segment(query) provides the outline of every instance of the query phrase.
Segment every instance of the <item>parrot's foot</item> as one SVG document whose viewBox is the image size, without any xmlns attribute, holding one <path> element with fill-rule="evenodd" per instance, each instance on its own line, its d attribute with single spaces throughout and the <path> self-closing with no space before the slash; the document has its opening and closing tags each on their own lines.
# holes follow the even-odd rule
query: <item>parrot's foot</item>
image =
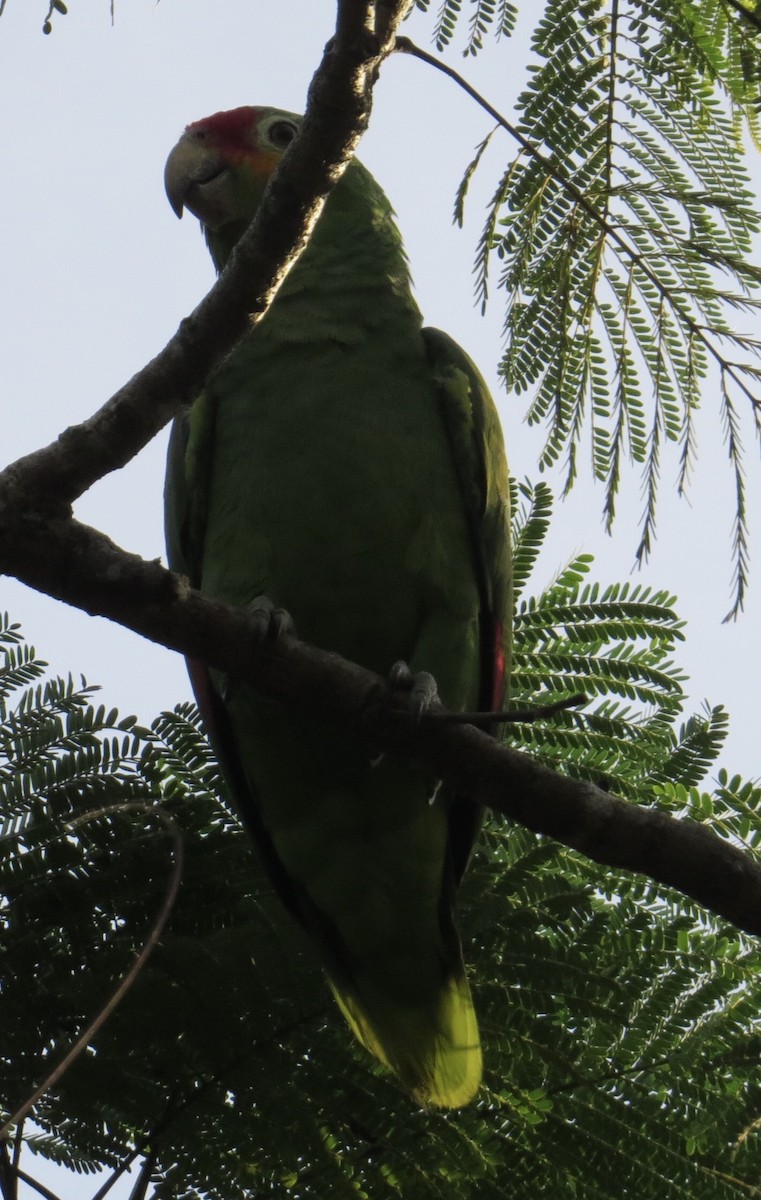
<svg viewBox="0 0 761 1200">
<path fill-rule="evenodd" d="M 405 661 L 401 660 L 393 664 L 388 674 L 388 684 L 392 691 L 405 697 L 409 711 L 414 720 L 418 722 L 424 713 L 439 700 L 437 685 L 433 675 L 425 671 L 414 673 Z M 371 756 L 370 763 L 371 770 L 379 767 L 385 758 L 385 752 L 381 751 Z M 430 802 L 435 802 L 435 792 Z"/>
<path fill-rule="evenodd" d="M 293 634 L 295 630 L 293 621 L 288 611 L 275 605 L 267 595 L 259 595 L 245 606 L 249 617 L 251 629 L 260 642 L 276 642 L 285 634 Z M 219 675 L 218 689 L 224 702 L 228 703 L 232 700 L 239 681 L 225 673 Z"/>
<path fill-rule="evenodd" d="M 285 608 L 279 608 L 273 604 L 269 596 L 256 596 L 244 606 L 248 616 L 248 624 L 255 637 L 261 642 L 277 642 L 285 634 L 295 634 L 293 619 Z M 226 705 L 232 700 L 237 690 L 241 680 L 231 676 L 226 672 L 217 675 L 216 687 Z"/>
<path fill-rule="evenodd" d="M 294 634 L 295 630 L 293 621 L 288 611 L 281 607 L 277 607 L 265 594 L 257 597 L 246 606 L 254 629 L 262 641 L 266 639 L 275 641 L 285 634 Z"/>
<path fill-rule="evenodd" d="M 403 661 L 397 661 L 391 668 L 389 675 L 389 684 L 394 691 L 408 693 L 409 708 L 417 720 L 439 699 L 436 682 L 432 674 L 424 671 L 413 673 L 407 663 Z"/>
</svg>

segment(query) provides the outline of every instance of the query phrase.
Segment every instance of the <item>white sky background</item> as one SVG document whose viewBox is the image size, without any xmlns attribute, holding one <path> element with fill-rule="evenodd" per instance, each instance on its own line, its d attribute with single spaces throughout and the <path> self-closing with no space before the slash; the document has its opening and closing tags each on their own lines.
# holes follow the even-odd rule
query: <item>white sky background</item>
<svg viewBox="0 0 761 1200">
<path fill-rule="evenodd" d="M 0 25 L 0 392 L 2 407 L 0 465 L 51 441 L 62 428 L 88 416 L 158 351 L 213 281 L 213 271 L 195 219 L 175 220 L 163 193 L 163 162 L 186 123 L 215 111 L 253 102 L 299 110 L 334 21 L 334 0 L 117 0 L 113 26 L 107 0 L 70 0 L 70 15 L 55 16 L 53 34 L 41 35 L 47 0 L 8 0 Z M 479 363 L 501 408 L 512 472 L 536 478 L 541 434 L 522 425 L 526 399 L 505 396 L 495 376 L 500 347 L 501 300 L 497 295 L 485 320 L 473 307 L 471 265 L 486 200 L 511 149 L 501 133 L 472 188 L 465 233 L 451 227 L 452 200 L 464 167 L 493 122 L 451 83 L 419 62 L 400 56 L 384 66 L 361 156 L 388 192 L 399 216 L 425 321 L 451 332 Z M 756 726 L 760 565 L 757 561 L 746 613 L 736 624 L 721 624 L 731 599 L 731 537 L 734 496 L 713 387 L 707 388 L 690 506 L 676 499 L 677 450 L 664 454 L 658 543 L 650 567 L 632 577 L 676 592 L 689 639 L 678 659 L 690 676 L 694 709 L 706 698 L 729 707 L 733 728 L 724 764 L 750 778 L 759 774 Z M 80 673 L 103 686 L 102 700 L 145 721 L 191 694 L 180 658 L 107 622 L 89 617 L 0 578 L 0 609 L 8 610 L 56 673 Z M 594 577 L 607 584 L 630 575 L 641 508 L 639 477 L 629 474 L 612 540 L 602 533 L 602 489 L 585 481 L 559 510 L 538 577 L 545 583 L 575 551 L 595 553 Z M 97 485 L 77 506 L 77 516 L 103 529 L 125 548 L 151 558 L 163 555 L 161 504 L 165 434 L 123 470 Z M 447 58 L 507 115 L 525 80 L 527 41 L 516 38 L 511 45 L 491 43 L 475 61 L 451 51 Z M 761 534 L 758 452 L 748 428 L 745 452 L 751 476 L 750 517 L 755 547 Z M 404 31 L 427 46 L 432 21 L 416 14 Z M 95 1188 L 81 1180 L 50 1183 L 67 1196 L 88 1196 Z M 761 194 L 761 164 L 751 164 Z"/>
</svg>

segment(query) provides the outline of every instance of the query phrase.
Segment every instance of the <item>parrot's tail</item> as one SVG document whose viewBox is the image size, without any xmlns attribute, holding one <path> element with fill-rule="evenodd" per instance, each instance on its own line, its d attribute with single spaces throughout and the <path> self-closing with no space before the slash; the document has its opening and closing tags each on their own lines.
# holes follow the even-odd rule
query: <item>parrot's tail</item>
<svg viewBox="0 0 761 1200">
<path fill-rule="evenodd" d="M 481 1081 L 482 1059 L 478 1026 L 467 979 L 464 974 L 446 980 L 433 1002 L 424 1005 L 404 1006 L 371 984 L 361 987 L 361 999 L 352 988 L 351 993 L 328 979 L 337 1002 L 358 1040 L 394 1073 L 415 1101 L 422 1106 L 461 1107 L 473 1100 Z"/>
</svg>

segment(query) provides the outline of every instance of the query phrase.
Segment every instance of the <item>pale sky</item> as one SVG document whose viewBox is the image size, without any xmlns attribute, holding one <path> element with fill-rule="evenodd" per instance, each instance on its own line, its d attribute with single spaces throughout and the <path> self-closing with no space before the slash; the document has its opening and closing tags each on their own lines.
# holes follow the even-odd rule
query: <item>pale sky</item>
<svg viewBox="0 0 761 1200">
<path fill-rule="evenodd" d="M 0 157 L 0 261 L 3 265 L 0 328 L 4 463 L 51 440 L 63 427 L 86 417 L 159 350 L 214 280 L 212 268 L 195 219 L 176 220 L 163 194 L 163 162 L 186 123 L 218 110 L 259 102 L 301 111 L 309 81 L 333 28 L 334 0 L 117 0 L 113 27 L 107 0 L 70 0 L 70 15 L 55 17 L 51 36 L 40 33 L 47 0 L 9 0 L 0 22 L 0 107 L 3 145 Z M 411 260 L 418 300 L 428 322 L 449 331 L 470 352 L 492 385 L 503 419 L 512 472 L 534 478 L 541 435 L 524 427 L 525 397 L 507 397 L 496 379 L 502 314 L 499 295 L 484 320 L 473 306 L 471 264 L 486 201 L 512 148 L 499 133 L 473 188 L 464 233 L 450 225 L 454 192 L 475 145 L 490 130 L 492 121 L 446 79 L 414 60 L 400 57 L 384 65 L 372 122 L 359 153 L 392 198 Z M 759 774 L 755 709 L 761 564 L 757 563 L 745 616 L 732 626 L 721 623 L 731 598 L 733 488 L 713 388 L 708 386 L 700 421 L 702 441 L 690 504 L 676 500 L 677 451 L 664 456 L 658 544 L 650 567 L 631 578 L 676 592 L 689 639 L 678 660 L 690 676 L 694 711 L 705 698 L 729 707 L 732 735 L 723 763 L 749 778 Z M 57 673 L 80 673 L 103 686 L 103 701 L 145 721 L 191 695 L 180 658 L 106 622 L 90 618 L 0 578 L 0 609 L 7 609 Z M 639 478 L 631 474 L 620 502 L 621 515 L 611 540 L 602 532 L 602 489 L 585 484 L 561 507 L 539 573 L 543 583 L 576 551 L 595 553 L 594 577 L 605 584 L 630 577 L 641 509 Z M 164 435 L 122 471 L 98 485 L 77 506 L 77 516 L 101 528 L 126 548 L 151 558 L 163 555 L 161 507 Z M 526 41 L 492 45 L 475 61 L 451 51 L 447 58 L 507 114 L 525 79 Z M 754 478 L 749 492 L 753 549 L 761 536 L 758 453 L 747 424 L 746 459 Z M 404 31 L 426 45 L 432 22 L 417 14 Z M 64 1195 L 83 1197 L 95 1188 L 59 1180 L 50 1183 Z M 756 157 L 753 177 L 761 195 L 761 167 Z"/>
</svg>

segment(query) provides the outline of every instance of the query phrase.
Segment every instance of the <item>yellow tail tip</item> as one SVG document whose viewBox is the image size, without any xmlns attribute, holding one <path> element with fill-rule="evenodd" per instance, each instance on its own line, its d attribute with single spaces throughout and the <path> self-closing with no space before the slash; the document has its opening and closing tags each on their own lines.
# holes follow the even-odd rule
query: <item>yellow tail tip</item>
<svg viewBox="0 0 761 1200">
<path fill-rule="evenodd" d="M 363 987 L 361 999 L 340 989 L 329 979 L 334 996 L 352 1031 L 365 1048 L 394 1073 L 415 1102 L 424 1107 L 460 1108 L 471 1102 L 478 1092 L 482 1075 L 482 1057 L 478 1027 L 467 979 L 463 976 L 448 981 L 430 1004 L 406 1007 L 382 995 L 377 988 Z"/>
</svg>

